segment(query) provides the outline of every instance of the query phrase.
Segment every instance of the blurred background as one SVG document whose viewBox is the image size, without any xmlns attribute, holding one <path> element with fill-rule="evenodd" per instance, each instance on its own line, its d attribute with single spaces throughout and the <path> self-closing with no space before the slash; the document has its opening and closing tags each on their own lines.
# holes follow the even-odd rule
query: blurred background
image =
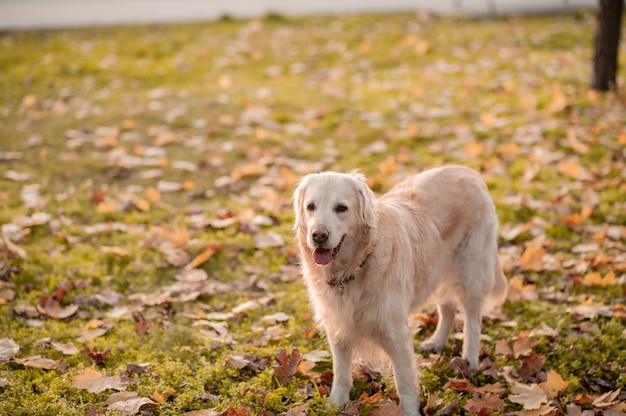
<svg viewBox="0 0 626 416">
<path fill-rule="evenodd" d="M 273 13 L 290 15 L 360 12 L 402 11 L 412 11 L 421 10 L 444 14 L 460 14 L 470 16 L 489 16 L 520 13 L 529 14 L 549 13 L 582 8 L 597 7 L 597 0 L 444 0 L 440 1 L 424 0 L 320 0 L 313 1 L 257 0 L 232 0 L 226 1 L 206 0 L 9 0 L 0 0 L 0 30 L 27 28 L 31 29 L 46 28 L 184 21 L 210 20 L 228 16 L 235 18 L 248 18 Z"/>
</svg>

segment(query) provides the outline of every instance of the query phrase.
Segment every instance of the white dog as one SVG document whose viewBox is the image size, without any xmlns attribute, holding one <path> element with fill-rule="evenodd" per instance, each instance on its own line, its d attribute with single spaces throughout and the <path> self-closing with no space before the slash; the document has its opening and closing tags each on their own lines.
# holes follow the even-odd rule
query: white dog
<svg viewBox="0 0 626 416">
<path fill-rule="evenodd" d="M 405 179 L 376 201 L 362 175 L 328 172 L 308 175 L 304 177 L 294 193 L 295 229 L 301 256 L 304 278 L 316 317 L 325 328 L 332 352 L 334 378 L 330 396 L 330 404 L 346 405 L 352 387 L 351 366 L 354 352 L 363 350 L 364 345 L 381 347 L 390 358 L 394 370 L 396 386 L 405 415 L 419 415 L 419 402 L 415 379 L 414 347 L 407 323 L 408 316 L 429 298 L 437 302 L 439 319 L 434 335 L 420 345 L 424 349 L 438 351 L 445 346 L 453 324 L 458 304 L 464 312 L 464 331 L 463 356 L 474 370 L 478 367 L 482 312 L 487 304 L 494 305 L 502 303 L 506 294 L 507 283 L 499 263 L 497 249 L 497 216 L 487 188 L 479 175 L 468 167 L 452 166 L 433 169 Z"/>
</svg>

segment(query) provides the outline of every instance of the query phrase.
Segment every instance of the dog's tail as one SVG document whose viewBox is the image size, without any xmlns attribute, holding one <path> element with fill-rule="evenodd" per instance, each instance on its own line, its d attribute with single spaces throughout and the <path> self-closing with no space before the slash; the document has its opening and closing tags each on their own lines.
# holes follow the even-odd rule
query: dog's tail
<svg viewBox="0 0 626 416">
<path fill-rule="evenodd" d="M 494 284 L 492 288 L 487 297 L 485 304 L 485 312 L 495 308 L 499 308 L 503 304 L 506 299 L 508 292 L 508 283 L 504 273 L 501 266 L 497 251 L 496 250 L 495 257 Z"/>
</svg>

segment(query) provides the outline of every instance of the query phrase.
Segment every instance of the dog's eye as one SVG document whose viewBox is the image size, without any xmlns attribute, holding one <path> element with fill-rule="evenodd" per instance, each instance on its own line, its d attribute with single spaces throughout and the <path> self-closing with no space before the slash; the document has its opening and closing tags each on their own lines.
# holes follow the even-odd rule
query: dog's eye
<svg viewBox="0 0 626 416">
<path fill-rule="evenodd" d="M 342 204 L 338 204 L 336 208 L 336 212 L 340 213 L 344 212 L 348 210 L 348 207 L 346 205 Z"/>
<path fill-rule="evenodd" d="M 315 204 L 313 203 L 309 203 L 306 208 L 307 208 L 308 211 L 314 211 L 315 209 Z"/>
</svg>

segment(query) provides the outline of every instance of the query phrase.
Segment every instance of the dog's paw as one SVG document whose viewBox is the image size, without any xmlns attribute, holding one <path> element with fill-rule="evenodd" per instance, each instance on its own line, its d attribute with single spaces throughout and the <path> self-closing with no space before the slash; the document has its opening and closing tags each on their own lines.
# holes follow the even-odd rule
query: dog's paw
<svg viewBox="0 0 626 416">
<path fill-rule="evenodd" d="M 442 341 L 437 339 L 431 338 L 425 341 L 424 341 L 419 344 L 419 348 L 423 351 L 438 352 L 442 350 L 445 346 L 447 342 L 447 340 Z"/>
<path fill-rule="evenodd" d="M 337 405 L 338 406 L 342 407 L 346 405 L 348 403 L 349 399 L 349 391 L 347 392 L 342 391 L 339 389 L 333 389 L 330 394 L 328 402 L 329 406 Z"/>
</svg>

